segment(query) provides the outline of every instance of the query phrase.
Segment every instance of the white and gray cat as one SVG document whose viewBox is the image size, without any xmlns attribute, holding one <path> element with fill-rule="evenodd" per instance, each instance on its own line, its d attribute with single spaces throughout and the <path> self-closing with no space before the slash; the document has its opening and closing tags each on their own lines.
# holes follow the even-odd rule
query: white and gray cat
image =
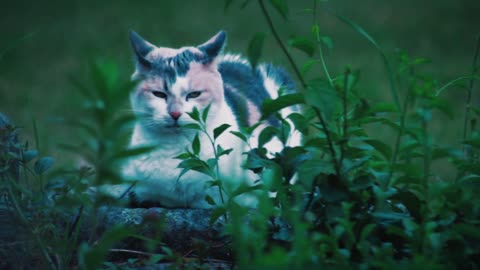
<svg viewBox="0 0 480 270">
<path fill-rule="evenodd" d="M 230 130 L 238 131 L 241 127 L 250 126 L 260 121 L 261 115 L 260 107 L 264 99 L 277 99 L 279 87 L 294 92 L 294 84 L 284 70 L 265 63 L 253 69 L 249 62 L 240 56 L 231 54 L 222 54 L 226 39 L 226 33 L 222 30 L 202 45 L 175 49 L 155 46 L 145 40 L 136 33 L 131 30 L 130 37 L 136 60 L 136 69 L 131 78 L 139 82 L 130 94 L 131 106 L 138 117 L 131 140 L 130 146 L 157 145 L 156 149 L 149 153 L 133 158 L 126 163 L 123 169 L 123 175 L 127 181 L 137 181 L 131 193 L 137 202 L 148 202 L 171 208 L 183 207 L 192 208 L 211 208 L 204 198 L 209 194 L 215 201 L 220 202 L 218 187 L 210 187 L 208 176 L 191 170 L 179 178 L 182 169 L 177 167 L 181 160 L 173 158 L 186 151 L 197 131 L 182 128 L 182 125 L 194 122 L 187 113 L 192 111 L 195 106 L 200 112 L 210 105 L 206 126 L 209 132 L 222 124 L 226 123 L 230 125 Z M 231 153 L 219 159 L 220 174 L 226 188 L 231 189 L 245 182 L 251 185 L 257 177 L 251 172 L 240 167 L 245 158 L 243 154 L 247 149 L 245 143 L 229 132 L 224 132 L 217 141 L 224 149 L 234 148 Z M 213 150 L 205 135 L 200 134 L 201 149 L 200 157 L 207 159 L 214 157 Z M 264 121 L 249 140 L 250 147 L 256 147 L 258 133 L 267 125 L 278 125 L 273 117 Z M 285 145 L 275 138 L 265 145 L 270 154 L 281 151 Z M 107 187 L 107 192 L 114 195 L 121 195 L 131 185 L 127 184 Z M 287 146 L 296 146 L 300 144 L 301 137 L 298 132 L 293 132 Z M 286 118 L 294 109 L 286 108 L 280 112 Z"/>
</svg>

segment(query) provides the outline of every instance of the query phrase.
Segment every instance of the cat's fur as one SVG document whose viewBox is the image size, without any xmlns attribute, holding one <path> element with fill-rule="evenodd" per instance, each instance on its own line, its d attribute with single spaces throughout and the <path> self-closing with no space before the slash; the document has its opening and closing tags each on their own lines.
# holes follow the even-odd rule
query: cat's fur
<svg viewBox="0 0 480 270">
<path fill-rule="evenodd" d="M 278 89 L 281 87 L 288 91 L 294 91 L 294 84 L 283 70 L 268 64 L 261 64 L 254 71 L 248 61 L 237 55 L 222 54 L 226 39 L 226 33 L 222 31 L 200 46 L 175 49 L 154 46 L 132 31 L 129 36 L 135 54 L 136 66 L 132 79 L 140 81 L 130 95 L 132 109 L 139 117 L 133 131 L 131 146 L 156 145 L 156 151 L 131 159 L 124 167 L 123 171 L 125 179 L 137 182 L 132 191 L 137 202 L 155 202 L 165 207 L 211 208 L 204 198 L 207 194 L 219 203 L 218 187 L 209 187 L 209 177 L 191 170 L 178 179 L 181 169 L 177 168 L 180 160 L 174 158 L 190 146 L 197 131 L 189 129 L 181 129 L 181 125 L 194 122 L 187 114 L 195 107 L 201 112 L 210 104 L 210 109 L 207 121 L 207 128 L 212 135 L 214 128 L 226 123 L 231 125 L 230 130 L 239 130 L 243 126 L 249 126 L 258 122 L 261 116 L 260 106 L 265 99 L 273 99 L 278 97 Z M 257 177 L 253 173 L 241 168 L 244 157 L 242 153 L 247 150 L 244 144 L 239 138 L 225 131 L 217 140 L 223 149 L 234 149 L 229 155 L 221 157 L 219 163 L 220 173 L 227 189 L 233 188 L 243 182 L 251 184 Z M 201 149 L 200 156 L 205 160 L 214 157 L 213 150 L 205 135 L 200 134 Z M 277 138 L 265 145 L 270 153 L 280 152 L 284 147 Z M 109 193 L 118 195 L 124 193 L 129 184 L 109 188 Z M 300 145 L 300 134 L 294 133 L 288 145 L 292 146 Z M 257 136 L 263 127 L 259 127 L 250 140 L 251 147 L 256 147 Z M 274 118 L 266 120 L 263 125 L 279 125 Z M 288 108 L 281 111 L 282 116 L 288 116 L 293 110 Z"/>
</svg>

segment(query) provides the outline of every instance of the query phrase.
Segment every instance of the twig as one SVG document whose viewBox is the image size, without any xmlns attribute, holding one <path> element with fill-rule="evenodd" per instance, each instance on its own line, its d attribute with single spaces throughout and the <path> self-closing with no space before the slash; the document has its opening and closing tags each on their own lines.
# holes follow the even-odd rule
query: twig
<svg viewBox="0 0 480 270">
<path fill-rule="evenodd" d="M 71 237 L 73 232 L 76 228 L 83 213 L 84 207 L 83 203 L 79 208 L 79 209 L 74 221 L 70 227 L 68 233 L 68 238 L 70 238 Z"/>
<path fill-rule="evenodd" d="M 289 53 L 278 34 L 273 24 L 272 20 L 265 7 L 263 0 L 259 0 L 259 4 L 264 15 L 266 19 L 270 29 L 276 41 L 286 56 L 292 67 L 295 73 L 303 87 L 304 88 L 306 88 L 306 84 L 302 76 L 300 71 L 297 66 L 292 57 Z"/>
<path fill-rule="evenodd" d="M 129 253 L 134 254 L 147 256 L 151 256 L 156 255 L 155 253 L 151 253 L 147 252 L 133 250 L 123 249 L 109 249 L 110 252 L 116 252 Z"/>
</svg>

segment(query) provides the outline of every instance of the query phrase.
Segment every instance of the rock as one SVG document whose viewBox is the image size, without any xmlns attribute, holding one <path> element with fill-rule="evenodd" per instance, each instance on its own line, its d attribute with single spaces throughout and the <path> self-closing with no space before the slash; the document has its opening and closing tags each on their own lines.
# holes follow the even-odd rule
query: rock
<svg viewBox="0 0 480 270">
<path fill-rule="evenodd" d="M 208 249 L 208 255 L 217 258 L 229 258 L 231 255 L 228 248 L 225 247 L 229 241 L 221 234 L 224 220 L 221 216 L 212 227 L 209 223 L 212 210 L 198 209 L 192 209 L 136 208 L 102 207 L 98 213 L 99 228 L 101 232 L 119 225 L 124 225 L 134 227 L 139 235 L 149 238 L 156 239 L 160 238 L 162 242 L 174 251 L 180 254 L 187 254 L 203 248 Z M 120 246 L 124 248 L 136 248 L 142 245 L 141 241 L 129 239 Z"/>
</svg>

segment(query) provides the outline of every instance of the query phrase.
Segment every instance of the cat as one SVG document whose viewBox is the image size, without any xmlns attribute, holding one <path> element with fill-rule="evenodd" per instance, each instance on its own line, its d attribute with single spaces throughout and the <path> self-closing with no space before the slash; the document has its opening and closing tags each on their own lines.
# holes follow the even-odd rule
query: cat
<svg viewBox="0 0 480 270">
<path fill-rule="evenodd" d="M 130 146 L 135 147 L 154 144 L 158 147 L 152 152 L 133 158 L 126 163 L 123 169 L 123 175 L 128 180 L 138 182 L 132 187 L 129 183 L 109 188 L 109 193 L 119 195 L 126 192 L 127 186 L 131 188 L 129 199 L 140 205 L 147 202 L 167 208 L 211 208 L 212 204 L 205 200 L 207 194 L 218 204 L 221 200 L 218 187 L 210 187 L 208 176 L 194 171 L 189 171 L 178 178 L 182 169 L 177 167 L 181 160 L 174 158 L 190 147 L 197 131 L 181 127 L 194 121 L 187 113 L 192 111 L 195 107 L 201 112 L 210 105 L 206 124 L 208 132 L 212 135 L 213 129 L 225 123 L 230 125 L 229 131 L 238 131 L 243 127 L 250 126 L 260 121 L 262 102 L 267 99 L 276 99 L 279 95 L 278 91 L 281 87 L 286 92 L 295 91 L 294 82 L 283 69 L 269 64 L 262 64 L 253 69 L 249 62 L 239 55 L 222 53 L 226 43 L 226 33 L 222 30 L 201 45 L 175 49 L 155 46 L 144 39 L 134 31 L 130 31 L 129 37 L 133 50 L 135 61 L 135 70 L 132 76 L 138 83 L 130 95 L 131 106 L 138 118 L 133 130 Z M 227 131 L 220 136 L 217 142 L 224 149 L 234 149 L 231 153 L 219 159 L 220 174 L 226 190 L 233 189 L 241 183 L 251 184 L 259 177 L 250 171 L 243 169 L 241 165 L 245 158 L 243 152 L 247 150 L 246 143 Z M 200 133 L 199 137 L 201 148 L 200 155 L 204 160 L 214 157 L 213 148 L 205 135 Z M 249 140 L 250 147 L 256 147 L 259 133 L 265 125 L 279 125 L 272 116 L 259 126 Z M 280 151 L 285 146 L 275 137 L 265 145 L 270 155 Z M 296 146 L 300 145 L 301 137 L 298 132 L 292 132 L 288 146 Z M 286 108 L 281 111 L 282 116 L 286 117 L 296 109 Z"/>
</svg>

